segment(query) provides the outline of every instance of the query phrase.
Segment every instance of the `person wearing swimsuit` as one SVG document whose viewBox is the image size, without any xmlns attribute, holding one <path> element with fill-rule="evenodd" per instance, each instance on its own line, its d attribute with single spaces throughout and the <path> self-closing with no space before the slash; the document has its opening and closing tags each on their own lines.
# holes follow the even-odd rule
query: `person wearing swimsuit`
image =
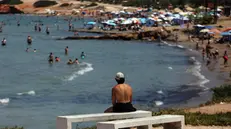
<svg viewBox="0 0 231 129">
<path fill-rule="evenodd" d="M 32 43 L 32 39 L 30 35 L 29 37 L 28 35 L 27 40 L 28 45 L 31 45 Z"/>
<path fill-rule="evenodd" d="M 118 84 L 112 88 L 112 104 L 113 106 L 107 109 L 105 112 L 131 112 L 136 111 L 136 108 L 133 107 L 132 102 L 132 89 L 129 85 L 124 83 L 125 81 L 125 77 L 123 73 L 119 72 L 116 75 L 115 79 Z"/>
<path fill-rule="evenodd" d="M 50 62 L 48 63 L 53 63 L 53 53 L 50 53 L 48 61 Z"/>
<path fill-rule="evenodd" d="M 2 46 L 5 46 L 6 44 L 6 38 L 3 38 L 2 42 Z"/>
</svg>

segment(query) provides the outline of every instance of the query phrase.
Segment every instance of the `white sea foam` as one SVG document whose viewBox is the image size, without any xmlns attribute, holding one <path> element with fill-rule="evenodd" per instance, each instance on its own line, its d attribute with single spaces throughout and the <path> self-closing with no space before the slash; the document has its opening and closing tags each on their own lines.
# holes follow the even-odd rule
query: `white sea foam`
<svg viewBox="0 0 231 129">
<path fill-rule="evenodd" d="M 163 94 L 163 92 L 164 91 L 160 90 L 156 92 L 159 94 Z"/>
<path fill-rule="evenodd" d="M 169 71 L 170 70 L 174 69 L 172 67 L 168 67 Z"/>
<path fill-rule="evenodd" d="M 176 45 L 177 48 L 179 48 L 183 49 L 185 47 L 181 45 Z"/>
<path fill-rule="evenodd" d="M 71 75 L 66 78 L 67 81 L 71 81 L 78 77 L 78 76 L 83 75 L 88 72 L 95 70 L 94 69 L 92 66 L 92 64 L 83 62 L 83 63 L 80 64 L 80 66 L 86 66 L 82 68 L 79 68 L 81 69 L 75 72 Z"/>
<path fill-rule="evenodd" d="M 209 81 L 211 81 L 206 78 L 205 77 L 205 76 L 201 74 L 201 63 L 194 58 L 196 57 L 190 57 L 190 61 L 192 61 L 194 65 L 190 71 L 194 76 L 198 77 L 199 80 L 195 83 L 194 84 L 198 85 L 205 88 L 205 90 L 206 90 L 209 88 L 205 87 L 205 84 L 209 82 Z"/>
<path fill-rule="evenodd" d="M 29 95 L 34 96 L 36 94 L 35 91 L 31 90 L 31 91 L 19 93 L 16 94 L 21 96 L 22 95 Z"/>
<path fill-rule="evenodd" d="M 155 104 L 156 106 L 160 106 L 164 104 L 162 101 L 155 101 Z"/>
<path fill-rule="evenodd" d="M 3 98 L 5 99 L 0 99 L 0 104 L 6 105 L 7 104 L 11 101 L 10 100 L 9 98 Z"/>
<path fill-rule="evenodd" d="M 195 83 L 191 84 L 192 85 L 198 85 L 205 88 L 204 90 L 205 90 L 209 89 L 204 85 L 209 82 L 209 81 L 211 81 L 206 78 L 205 77 L 205 76 L 201 74 L 201 63 L 198 61 L 197 61 L 195 57 L 190 57 L 189 61 L 194 64 L 194 67 L 192 69 L 188 70 L 187 71 L 191 72 L 194 76 L 198 77 L 199 80 Z M 185 47 L 181 45 L 176 45 L 170 44 L 165 41 L 163 41 L 163 43 L 169 46 L 174 46 L 181 49 L 185 49 Z M 193 51 L 192 49 L 188 49 L 189 51 Z"/>
</svg>

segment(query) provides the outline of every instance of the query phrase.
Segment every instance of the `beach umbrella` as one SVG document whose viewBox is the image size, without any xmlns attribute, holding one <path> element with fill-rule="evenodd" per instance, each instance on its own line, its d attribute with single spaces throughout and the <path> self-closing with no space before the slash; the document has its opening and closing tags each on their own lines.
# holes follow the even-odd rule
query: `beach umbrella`
<svg viewBox="0 0 231 129">
<path fill-rule="evenodd" d="M 194 11 L 194 9 L 190 7 L 186 7 L 186 10 L 189 11 Z"/>
<path fill-rule="evenodd" d="M 158 19 L 156 20 L 159 22 L 163 21 L 164 20 Z"/>
<path fill-rule="evenodd" d="M 207 33 L 211 31 L 208 29 L 203 29 L 199 32 L 203 33 Z"/>
<path fill-rule="evenodd" d="M 132 21 L 130 20 L 126 20 L 121 24 L 124 25 L 132 24 Z"/>
<path fill-rule="evenodd" d="M 129 8 L 127 7 L 123 7 L 123 10 L 127 10 Z"/>
<path fill-rule="evenodd" d="M 227 32 L 222 32 L 221 35 L 224 36 L 230 36 L 231 34 L 231 33 Z"/>
<path fill-rule="evenodd" d="M 146 18 L 139 18 L 140 22 L 143 24 L 147 23 L 146 22 Z"/>
<path fill-rule="evenodd" d="M 118 13 L 125 13 L 125 11 L 121 11 Z"/>
<path fill-rule="evenodd" d="M 115 23 L 107 23 L 107 25 L 113 26 L 117 26 L 116 25 Z"/>
<path fill-rule="evenodd" d="M 199 9 L 205 9 L 205 7 L 204 6 L 200 6 Z"/>
<path fill-rule="evenodd" d="M 95 22 L 88 22 L 87 25 L 95 25 L 97 23 Z"/>
<path fill-rule="evenodd" d="M 178 13 L 183 12 L 181 9 L 177 8 L 176 9 L 175 7 L 174 12 Z"/>
<path fill-rule="evenodd" d="M 231 27 L 224 29 L 223 32 L 227 32 L 231 30 Z"/>
<path fill-rule="evenodd" d="M 190 20 L 186 17 L 183 17 L 184 22 L 185 21 L 186 21 Z"/>
<path fill-rule="evenodd" d="M 210 29 L 214 28 L 214 26 L 205 26 L 206 29 Z"/>
<path fill-rule="evenodd" d="M 204 28 L 205 26 L 198 24 L 193 26 L 196 27 Z"/>
<path fill-rule="evenodd" d="M 118 18 L 118 20 L 122 21 L 126 20 L 123 18 Z"/>
<path fill-rule="evenodd" d="M 216 7 L 222 9 L 225 7 L 221 6 Z"/>
</svg>

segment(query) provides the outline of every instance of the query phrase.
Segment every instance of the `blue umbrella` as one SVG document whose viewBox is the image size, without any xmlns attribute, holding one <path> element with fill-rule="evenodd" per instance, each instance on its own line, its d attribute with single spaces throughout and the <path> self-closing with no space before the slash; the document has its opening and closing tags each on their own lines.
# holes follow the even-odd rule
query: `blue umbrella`
<svg viewBox="0 0 231 129">
<path fill-rule="evenodd" d="M 95 25 L 97 23 L 95 22 L 88 22 L 87 25 Z"/>
<path fill-rule="evenodd" d="M 114 23 L 105 23 L 112 26 L 116 26 L 116 24 Z"/>
<path fill-rule="evenodd" d="M 227 32 L 222 32 L 221 35 L 224 36 L 230 36 L 231 34 L 231 33 Z"/>
<path fill-rule="evenodd" d="M 143 24 L 147 23 L 146 22 L 146 18 L 139 18 L 140 22 Z"/>
<path fill-rule="evenodd" d="M 205 26 L 206 29 L 210 29 L 214 28 L 214 26 Z"/>
</svg>

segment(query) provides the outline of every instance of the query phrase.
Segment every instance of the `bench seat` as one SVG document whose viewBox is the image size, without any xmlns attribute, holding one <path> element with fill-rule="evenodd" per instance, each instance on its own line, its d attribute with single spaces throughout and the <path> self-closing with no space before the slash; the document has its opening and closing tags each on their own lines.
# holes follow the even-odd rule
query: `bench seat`
<svg viewBox="0 0 231 129">
<path fill-rule="evenodd" d="M 120 120 L 115 121 L 99 122 L 97 124 L 97 129 L 118 129 L 123 128 L 136 127 L 144 129 L 152 129 L 152 125 L 157 124 L 164 124 L 164 129 L 183 129 L 184 127 L 184 116 L 180 115 L 160 115 L 162 116 L 157 116 L 141 118 L 132 119 Z"/>
<path fill-rule="evenodd" d="M 148 111 L 139 110 L 134 112 L 118 113 L 106 113 L 88 114 L 77 115 L 59 116 L 57 117 L 56 126 L 57 129 L 72 129 L 72 123 L 82 122 L 97 121 L 95 122 L 102 121 L 116 120 L 127 119 L 140 118 L 144 117 L 148 117 L 152 116 L 152 112 Z"/>
</svg>

